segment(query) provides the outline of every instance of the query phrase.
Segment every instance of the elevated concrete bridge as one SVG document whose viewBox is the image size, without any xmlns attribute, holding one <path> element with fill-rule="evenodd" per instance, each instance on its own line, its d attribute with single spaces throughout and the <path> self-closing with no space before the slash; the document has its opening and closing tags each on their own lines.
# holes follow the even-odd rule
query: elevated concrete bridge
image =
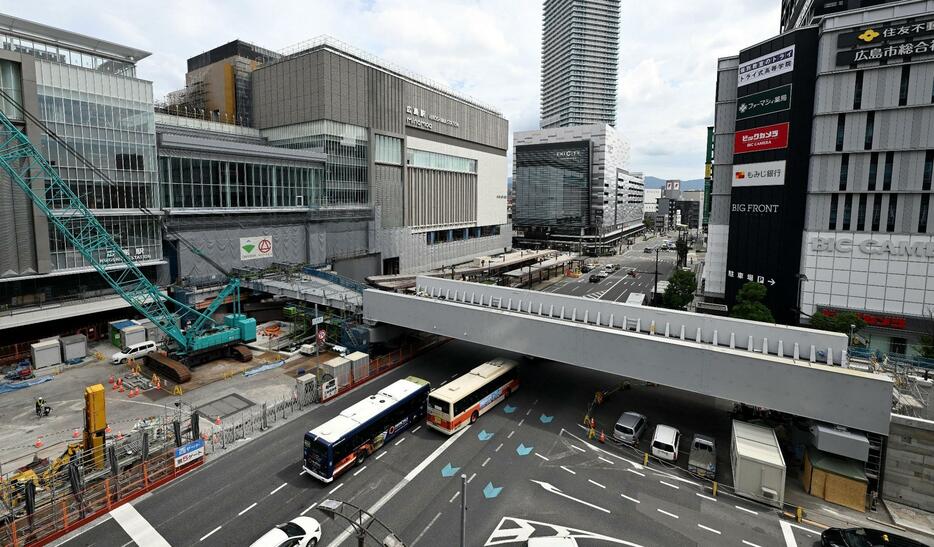
<svg viewBox="0 0 934 547">
<path fill-rule="evenodd" d="M 890 377 L 847 368 L 847 337 L 841 334 L 620 303 L 429 277 L 416 278 L 416 296 L 367 289 L 363 296 L 364 317 L 368 320 L 431 333 L 743 403 L 883 435 L 888 435 L 893 388 Z"/>
</svg>

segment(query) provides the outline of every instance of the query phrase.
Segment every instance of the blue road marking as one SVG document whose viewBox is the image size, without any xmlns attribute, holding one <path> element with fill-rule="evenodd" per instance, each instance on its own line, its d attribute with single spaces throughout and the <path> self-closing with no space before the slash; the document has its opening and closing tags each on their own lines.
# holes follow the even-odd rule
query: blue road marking
<svg viewBox="0 0 934 547">
<path fill-rule="evenodd" d="M 478 439 L 482 441 L 486 441 L 492 438 L 494 435 L 493 433 L 489 433 L 484 430 L 481 430 L 478 434 Z"/>
<path fill-rule="evenodd" d="M 488 484 L 484 487 L 483 492 L 485 498 L 489 499 L 497 497 L 503 489 L 503 487 L 494 487 L 492 483 L 488 481 Z"/>
<path fill-rule="evenodd" d="M 526 447 L 524 444 L 520 443 L 516 450 L 517 454 L 521 456 L 526 456 L 531 453 L 534 447 Z"/>
<path fill-rule="evenodd" d="M 508 414 L 514 413 L 517 408 L 517 407 L 506 404 L 504 407 L 504 412 Z"/>
<path fill-rule="evenodd" d="M 540 417 L 540 421 L 544 424 L 552 423 L 554 416 L 548 416 L 544 414 L 543 413 Z"/>
<path fill-rule="evenodd" d="M 449 462 L 441 471 L 442 477 L 450 477 L 454 475 L 458 470 L 459 472 L 460 467 L 453 467 Z"/>
</svg>

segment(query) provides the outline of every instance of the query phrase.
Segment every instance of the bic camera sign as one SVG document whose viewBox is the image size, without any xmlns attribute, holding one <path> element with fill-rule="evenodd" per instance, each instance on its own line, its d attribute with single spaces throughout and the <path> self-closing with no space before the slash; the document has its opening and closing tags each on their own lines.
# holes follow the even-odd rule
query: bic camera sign
<svg viewBox="0 0 934 547">
<path fill-rule="evenodd" d="M 810 250 L 816 253 L 835 252 L 841 254 L 853 254 L 895 256 L 912 256 L 930 259 L 934 256 L 934 241 L 912 243 L 907 240 L 882 240 L 870 239 L 857 242 L 848 237 L 832 238 L 813 237 L 809 241 Z"/>
</svg>

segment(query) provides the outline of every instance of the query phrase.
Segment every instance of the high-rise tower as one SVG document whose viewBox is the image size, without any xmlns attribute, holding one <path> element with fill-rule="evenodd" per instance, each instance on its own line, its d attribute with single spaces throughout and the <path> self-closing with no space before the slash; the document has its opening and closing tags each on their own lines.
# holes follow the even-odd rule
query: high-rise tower
<svg viewBox="0 0 934 547">
<path fill-rule="evenodd" d="M 543 14 L 541 109 L 541 128 L 598 124 L 615 125 L 617 86 L 620 0 L 545 0 Z"/>
</svg>

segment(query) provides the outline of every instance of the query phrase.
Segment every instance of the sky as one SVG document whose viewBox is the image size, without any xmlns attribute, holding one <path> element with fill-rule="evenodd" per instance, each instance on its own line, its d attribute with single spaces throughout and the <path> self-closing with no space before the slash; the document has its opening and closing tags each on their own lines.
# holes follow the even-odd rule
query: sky
<svg viewBox="0 0 934 547">
<path fill-rule="evenodd" d="M 138 64 L 138 76 L 153 82 L 156 99 L 184 86 L 186 59 L 237 38 L 277 51 L 324 33 L 497 107 L 510 122 L 510 132 L 537 129 L 539 117 L 541 0 L 268 0 L 264 2 L 236 0 L 167 0 L 157 3 L 135 0 L 43 1 L 0 0 L 0 12 L 153 52 Z M 667 2 L 622 0 L 617 128 L 632 145 L 629 169 L 662 178 L 702 179 L 707 125 L 712 125 L 717 60 L 779 33 L 779 0 L 698 0 Z"/>
</svg>

